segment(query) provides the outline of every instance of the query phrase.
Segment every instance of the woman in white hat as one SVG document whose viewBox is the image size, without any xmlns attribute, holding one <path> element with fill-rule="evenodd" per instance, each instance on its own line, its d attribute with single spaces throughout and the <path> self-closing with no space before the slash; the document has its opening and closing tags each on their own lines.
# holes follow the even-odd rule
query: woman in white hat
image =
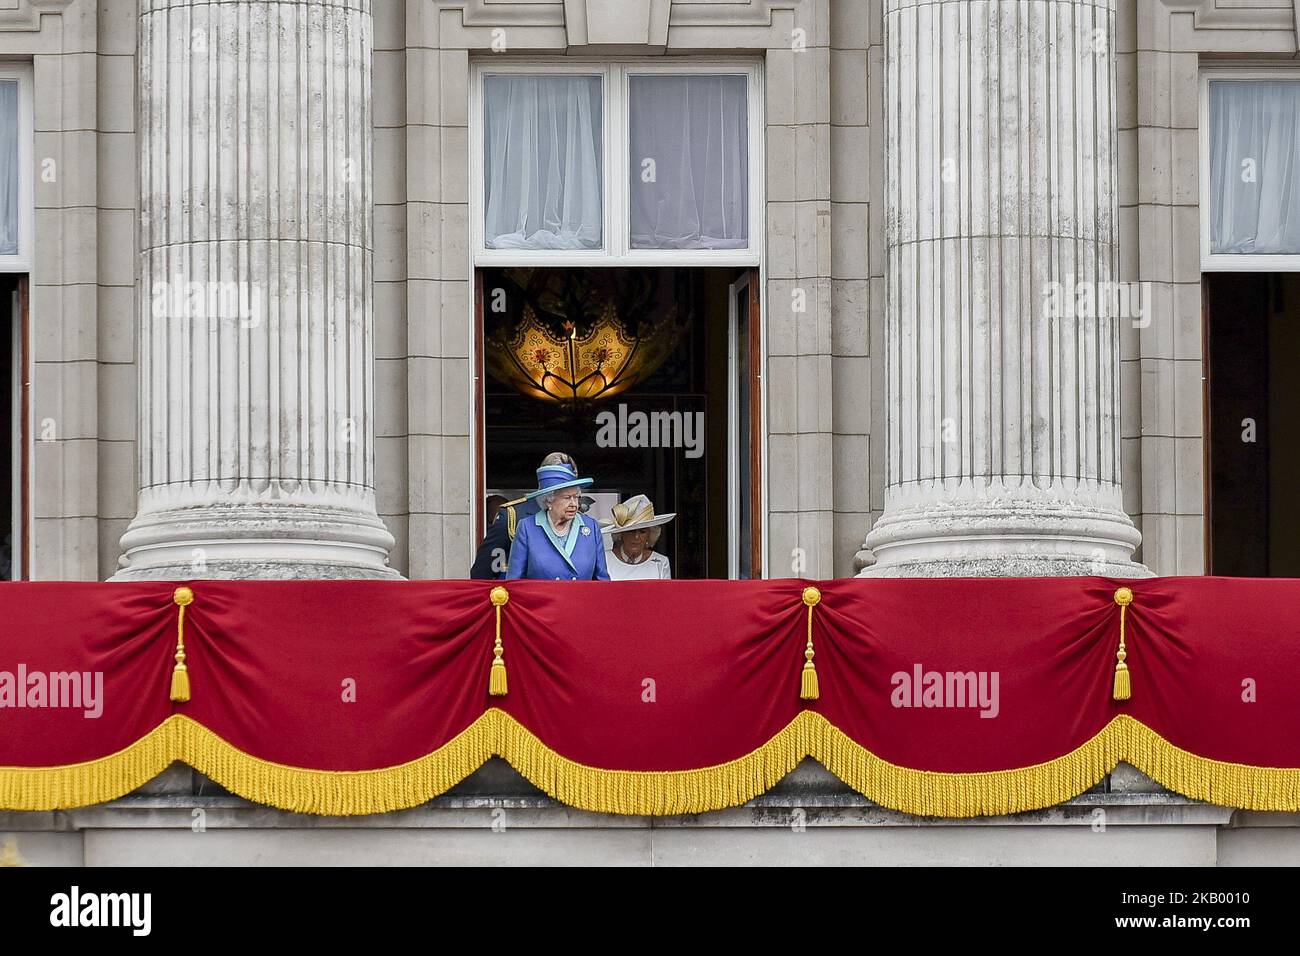
<svg viewBox="0 0 1300 956">
<path fill-rule="evenodd" d="M 654 551 L 664 525 L 675 517 L 675 513 L 656 516 L 651 501 L 644 495 L 637 495 L 612 508 L 613 519 L 602 526 L 604 533 L 611 536 L 612 544 L 606 555 L 606 564 L 611 580 L 666 580 L 671 578 L 670 561 L 666 556 Z"/>
</svg>

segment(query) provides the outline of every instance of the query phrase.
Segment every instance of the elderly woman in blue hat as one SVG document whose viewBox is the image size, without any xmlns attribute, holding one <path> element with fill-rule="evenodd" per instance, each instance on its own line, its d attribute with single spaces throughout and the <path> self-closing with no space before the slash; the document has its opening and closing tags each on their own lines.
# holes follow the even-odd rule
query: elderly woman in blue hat
<svg viewBox="0 0 1300 956">
<path fill-rule="evenodd" d="M 601 529 L 595 521 L 580 512 L 580 488 L 591 484 L 594 479 L 578 477 L 572 465 L 561 463 L 541 466 L 537 471 L 539 488 L 526 497 L 540 499 L 540 507 L 536 514 L 521 521 L 511 548 L 506 579 L 582 580 L 609 580 Z"/>
</svg>

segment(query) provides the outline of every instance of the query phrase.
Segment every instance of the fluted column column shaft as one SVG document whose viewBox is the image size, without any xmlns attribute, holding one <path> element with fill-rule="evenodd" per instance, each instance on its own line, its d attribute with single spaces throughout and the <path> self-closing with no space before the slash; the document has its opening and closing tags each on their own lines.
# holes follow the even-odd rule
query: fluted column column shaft
<svg viewBox="0 0 1300 956">
<path fill-rule="evenodd" d="M 1112 52 L 1116 0 L 887 0 L 886 189 L 888 264 L 888 468 L 885 513 L 866 541 L 878 559 L 873 574 L 1009 574 L 1115 572 L 1126 568 L 1139 536 L 1123 512 L 1120 485 L 1119 348 L 1116 223 L 1117 132 Z"/>
<path fill-rule="evenodd" d="M 373 458 L 371 0 L 141 0 L 139 37 L 141 233 L 140 340 L 140 513 L 123 539 L 125 577 L 192 576 L 191 563 L 210 576 L 387 576 L 386 555 L 393 542 L 375 512 Z"/>
</svg>

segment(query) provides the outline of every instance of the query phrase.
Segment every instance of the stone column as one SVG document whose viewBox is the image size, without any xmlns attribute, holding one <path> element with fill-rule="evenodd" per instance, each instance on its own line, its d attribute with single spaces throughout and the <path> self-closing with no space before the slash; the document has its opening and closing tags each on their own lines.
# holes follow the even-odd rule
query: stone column
<svg viewBox="0 0 1300 956">
<path fill-rule="evenodd" d="M 1130 558 L 1141 537 L 1123 511 L 1120 486 L 1119 339 L 1116 226 L 1117 133 L 1113 53 L 1115 0 L 886 0 L 887 80 L 886 88 L 888 277 L 888 473 L 884 513 L 865 541 L 878 562 L 862 574 L 880 576 L 1147 574 Z"/>
<path fill-rule="evenodd" d="M 195 577 L 396 577 L 385 563 L 393 540 L 376 514 L 374 497 L 371 102 L 372 0 L 140 0 L 139 63 L 141 208 L 139 317 L 140 425 L 140 491 L 138 515 L 122 538 L 123 558 L 117 580 Z"/>
</svg>

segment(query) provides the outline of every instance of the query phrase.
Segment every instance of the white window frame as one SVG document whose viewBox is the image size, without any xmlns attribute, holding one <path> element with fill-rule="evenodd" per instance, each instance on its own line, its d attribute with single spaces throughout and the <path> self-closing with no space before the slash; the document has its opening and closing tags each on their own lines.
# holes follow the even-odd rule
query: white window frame
<svg viewBox="0 0 1300 956">
<path fill-rule="evenodd" d="M 0 255 L 0 273 L 29 273 L 32 269 L 32 254 L 34 207 L 33 162 L 34 152 L 32 66 L 27 64 L 0 61 L 0 81 L 17 80 L 19 85 L 19 217 L 19 239 L 18 252 L 13 255 Z"/>
<path fill-rule="evenodd" d="M 1202 70 L 1200 78 L 1199 137 L 1200 167 L 1200 225 L 1201 271 L 1206 272 L 1300 272 L 1300 254 L 1256 254 L 1212 253 L 1210 221 L 1212 193 L 1210 162 L 1210 88 L 1211 82 L 1274 80 L 1287 80 L 1300 81 L 1300 69 L 1280 67 L 1272 69 L 1216 67 Z"/>
<path fill-rule="evenodd" d="M 471 244 L 474 266 L 530 265 L 539 266 L 760 266 L 764 228 L 763 106 L 761 62 L 753 59 L 690 60 L 668 65 L 661 60 L 597 60 L 576 57 L 559 60 L 473 63 L 470 91 L 470 216 Z M 600 75 L 602 87 L 603 233 L 601 250 L 547 250 L 487 249 L 483 221 L 485 210 L 483 163 L 484 105 L 483 84 L 486 76 L 504 74 Z M 744 75 L 747 79 L 748 167 L 748 246 L 743 249 L 701 250 L 655 250 L 630 248 L 630 188 L 628 164 L 630 76 L 649 75 Z"/>
</svg>

